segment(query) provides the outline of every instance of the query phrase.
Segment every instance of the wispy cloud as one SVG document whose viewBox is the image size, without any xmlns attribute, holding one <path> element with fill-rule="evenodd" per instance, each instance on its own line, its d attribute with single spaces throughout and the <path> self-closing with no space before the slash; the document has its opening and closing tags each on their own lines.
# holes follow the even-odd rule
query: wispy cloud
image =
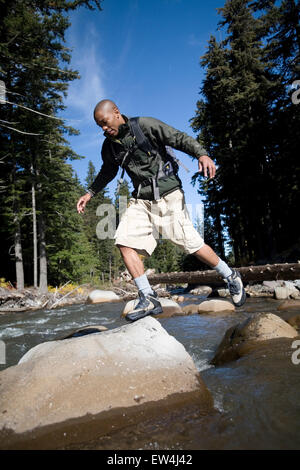
<svg viewBox="0 0 300 470">
<path fill-rule="evenodd" d="M 188 36 L 188 40 L 187 42 L 189 46 L 195 46 L 199 47 L 204 45 L 204 42 L 199 39 L 198 39 L 193 33 Z"/>
<path fill-rule="evenodd" d="M 93 110 L 97 102 L 105 97 L 105 88 L 103 84 L 104 74 L 104 61 L 101 57 L 101 53 L 98 46 L 99 42 L 99 37 L 92 24 L 84 36 L 84 40 L 79 43 L 78 37 L 74 36 L 72 59 L 72 68 L 78 70 L 81 78 L 75 81 L 70 84 L 66 101 L 68 115 L 72 112 L 73 116 L 83 119 L 91 118 Z"/>
</svg>

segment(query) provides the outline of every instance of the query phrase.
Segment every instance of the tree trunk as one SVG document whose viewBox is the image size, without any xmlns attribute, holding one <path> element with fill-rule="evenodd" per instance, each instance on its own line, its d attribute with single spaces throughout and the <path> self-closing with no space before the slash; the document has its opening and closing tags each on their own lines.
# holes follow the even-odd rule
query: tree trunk
<svg viewBox="0 0 300 470">
<path fill-rule="evenodd" d="M 45 233 L 45 229 L 43 216 L 42 213 L 39 217 L 39 222 L 38 226 L 39 230 L 39 244 L 40 272 L 40 276 L 39 289 L 41 293 L 47 293 L 48 291 L 47 278 L 47 261 L 46 248 Z"/>
<path fill-rule="evenodd" d="M 19 217 L 16 217 L 15 222 L 15 246 L 14 244 L 15 252 L 15 257 L 16 275 L 16 279 L 17 289 L 20 290 L 24 289 L 24 279 L 23 258 L 22 254 L 21 235 L 20 222 L 18 218 Z"/>
<path fill-rule="evenodd" d="M 32 180 L 32 213 L 33 221 L 32 219 L 33 227 L 33 275 L 34 273 L 33 280 L 33 284 L 35 288 L 36 288 L 38 284 L 37 279 L 38 272 L 37 251 L 37 231 L 36 210 L 36 205 L 35 186 L 33 178 Z M 33 176 L 33 165 L 31 165 L 31 172 Z"/>
<path fill-rule="evenodd" d="M 300 279 L 300 263 L 287 264 L 281 264 L 267 265 L 243 267 L 237 268 L 241 275 L 243 281 L 283 280 L 287 280 Z M 214 270 L 209 270 L 205 271 L 184 272 L 168 273 L 161 273 L 148 276 L 148 279 L 151 284 L 164 283 L 191 283 L 201 285 L 224 285 L 224 282 L 219 274 Z"/>
</svg>

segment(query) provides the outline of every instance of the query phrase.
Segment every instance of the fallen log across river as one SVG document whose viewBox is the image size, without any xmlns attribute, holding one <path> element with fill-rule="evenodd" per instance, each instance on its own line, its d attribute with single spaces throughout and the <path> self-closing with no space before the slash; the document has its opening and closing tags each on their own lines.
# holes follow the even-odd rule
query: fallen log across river
<svg viewBox="0 0 300 470">
<path fill-rule="evenodd" d="M 258 281 L 256 282 L 275 280 L 291 280 L 300 279 L 300 263 L 285 263 L 283 264 L 271 264 L 255 266 L 240 267 L 236 268 L 240 273 L 243 281 Z M 167 284 L 176 283 L 185 283 L 201 285 L 223 285 L 224 283 L 220 275 L 214 270 L 208 270 L 204 271 L 182 272 L 161 273 L 148 275 L 149 284 L 163 283 Z"/>
</svg>

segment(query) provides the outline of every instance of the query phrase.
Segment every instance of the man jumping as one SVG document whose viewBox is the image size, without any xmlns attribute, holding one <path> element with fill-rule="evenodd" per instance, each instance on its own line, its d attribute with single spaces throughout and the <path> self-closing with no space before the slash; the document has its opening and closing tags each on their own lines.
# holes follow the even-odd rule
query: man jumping
<svg viewBox="0 0 300 470">
<path fill-rule="evenodd" d="M 245 303 L 246 296 L 240 274 L 237 270 L 230 268 L 204 241 L 193 225 L 185 205 L 185 199 L 181 181 L 176 173 L 174 161 L 168 147 L 176 149 L 198 158 L 199 171 L 206 177 L 214 178 L 216 171 L 215 165 L 197 140 L 157 119 L 149 117 L 129 118 L 121 113 L 114 102 L 106 99 L 99 102 L 94 109 L 94 120 L 103 129 L 105 138 L 102 148 L 102 157 L 103 163 L 99 173 L 86 194 L 78 200 L 77 209 L 79 213 L 83 213 L 87 202 L 117 176 L 120 165 L 127 173 L 132 181 L 134 189 L 127 208 L 122 217 L 114 236 L 115 243 L 119 248 L 125 264 L 138 289 L 139 301 L 132 311 L 127 314 L 126 320 L 135 321 L 148 315 L 154 315 L 162 312 L 162 308 L 156 292 L 152 290 L 144 270 L 144 265 L 138 254 L 151 256 L 157 244 L 155 233 L 162 233 L 175 244 L 181 247 L 187 254 L 192 254 L 218 272 L 227 284 L 234 305 L 240 307 Z"/>
</svg>

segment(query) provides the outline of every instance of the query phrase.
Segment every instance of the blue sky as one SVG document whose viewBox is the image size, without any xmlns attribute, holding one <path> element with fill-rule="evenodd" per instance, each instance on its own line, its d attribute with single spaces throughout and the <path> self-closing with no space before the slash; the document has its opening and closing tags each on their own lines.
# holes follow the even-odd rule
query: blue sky
<svg viewBox="0 0 300 470">
<path fill-rule="evenodd" d="M 82 183 L 86 177 L 89 159 L 99 172 L 101 165 L 101 147 L 103 140 L 102 133 L 93 120 L 93 110 L 96 103 L 103 98 L 109 98 L 117 103 L 122 113 L 131 116 L 150 116 L 155 117 L 193 136 L 189 121 L 194 115 L 204 73 L 199 64 L 200 56 L 205 53 L 208 39 L 214 34 L 219 40 L 221 33 L 217 31 L 217 24 L 220 19 L 216 9 L 223 6 L 225 0 L 103 0 L 103 12 L 92 11 L 82 8 L 70 14 L 71 25 L 66 34 L 66 46 L 72 49 L 71 67 L 79 71 L 81 79 L 71 83 L 65 103 L 67 107 L 62 116 L 69 118 L 65 122 L 80 130 L 80 136 L 70 137 L 69 141 L 73 149 L 79 154 L 85 156 L 83 160 L 71 162 Z M 196 188 L 190 184 L 191 176 L 197 169 L 197 161 L 182 153 L 175 153 L 190 170 L 189 174 L 181 167 L 180 172 L 187 203 L 192 205 L 192 217 L 195 218 L 195 207 L 202 202 Z M 119 175 L 108 185 L 109 193 L 112 197 Z"/>
</svg>

